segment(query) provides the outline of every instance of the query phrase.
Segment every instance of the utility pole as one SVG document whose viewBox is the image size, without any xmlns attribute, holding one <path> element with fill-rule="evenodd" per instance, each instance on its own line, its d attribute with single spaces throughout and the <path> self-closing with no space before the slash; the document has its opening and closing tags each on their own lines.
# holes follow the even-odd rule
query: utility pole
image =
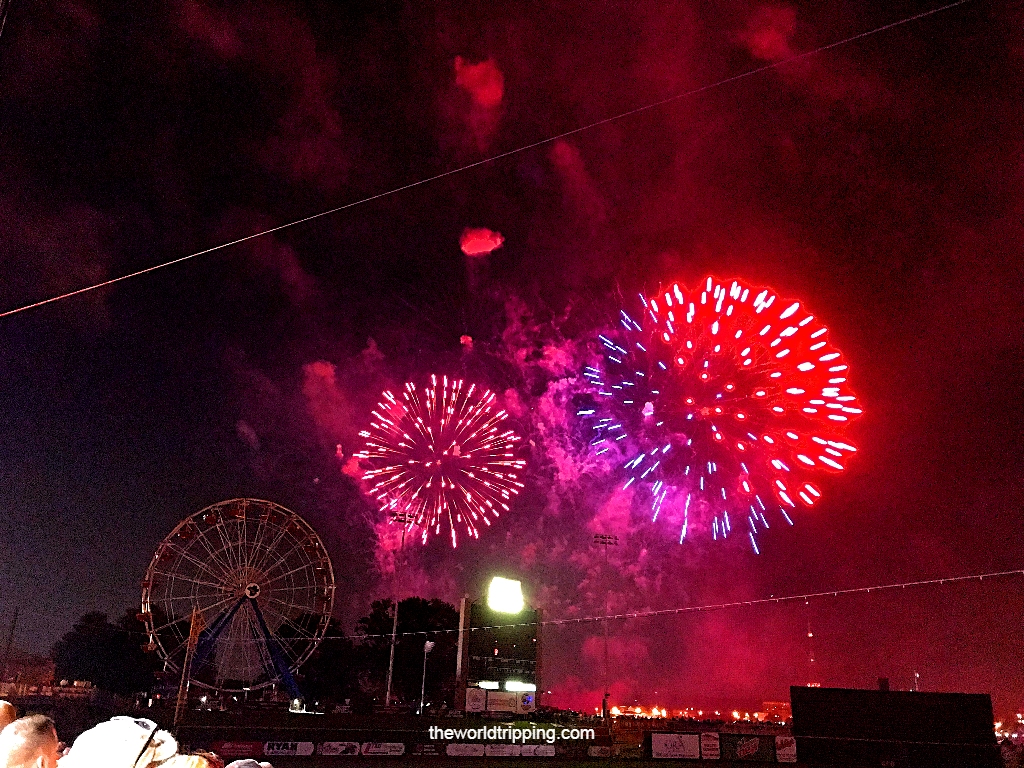
<svg viewBox="0 0 1024 768">
<path fill-rule="evenodd" d="M 20 606 L 15 606 L 13 615 L 3 653 L 2 664 L 0 664 L 0 682 L 6 681 L 8 667 L 20 611 Z"/>
<path fill-rule="evenodd" d="M 609 688 L 609 660 L 608 655 L 609 633 L 608 625 L 610 610 L 610 590 L 606 586 L 605 615 L 603 623 L 604 643 L 603 653 L 604 657 L 604 693 L 602 701 L 602 718 L 607 719 L 609 715 L 609 709 L 608 704 L 610 695 Z M 606 534 L 594 534 L 594 545 L 604 547 L 606 579 L 608 568 L 608 548 L 619 544 L 618 536 Z"/>
<path fill-rule="evenodd" d="M 393 610 L 393 624 L 391 638 L 389 663 L 386 686 L 385 710 L 390 707 L 398 620 L 398 605 L 399 601 L 398 590 L 398 571 L 399 559 L 403 549 L 406 535 L 410 527 L 415 521 L 415 516 L 407 512 L 393 512 L 388 520 L 393 523 L 402 523 L 401 543 L 395 561 L 395 594 Z"/>
</svg>

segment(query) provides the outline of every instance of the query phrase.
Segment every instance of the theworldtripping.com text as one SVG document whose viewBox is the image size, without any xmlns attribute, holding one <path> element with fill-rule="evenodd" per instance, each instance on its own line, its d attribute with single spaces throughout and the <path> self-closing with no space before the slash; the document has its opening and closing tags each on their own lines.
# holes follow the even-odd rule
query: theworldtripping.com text
<svg viewBox="0 0 1024 768">
<path fill-rule="evenodd" d="M 496 725 L 473 728 L 460 728 L 456 729 L 431 726 L 428 730 L 428 735 L 431 740 L 473 740 L 504 741 L 523 744 L 542 741 L 551 744 L 558 740 L 568 741 L 595 740 L 595 728 L 566 728 L 530 726 L 518 727 Z"/>
</svg>

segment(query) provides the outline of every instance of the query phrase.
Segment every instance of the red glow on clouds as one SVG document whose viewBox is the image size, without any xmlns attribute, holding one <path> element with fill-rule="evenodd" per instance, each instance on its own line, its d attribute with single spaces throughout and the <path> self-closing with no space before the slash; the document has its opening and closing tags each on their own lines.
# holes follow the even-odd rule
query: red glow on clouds
<svg viewBox="0 0 1024 768">
<path fill-rule="evenodd" d="M 796 27 L 796 11 L 792 6 L 762 6 L 754 12 L 738 38 L 747 45 L 752 55 L 759 59 L 775 62 L 790 58 L 795 53 L 789 44 Z"/>
<path fill-rule="evenodd" d="M 501 103 L 503 98 L 504 82 L 502 73 L 493 60 L 489 59 L 477 64 L 469 64 L 460 56 L 456 56 L 455 63 L 456 85 L 470 94 L 475 104 L 486 109 L 496 109 Z"/>
<path fill-rule="evenodd" d="M 474 257 L 487 255 L 503 245 L 505 239 L 500 233 L 486 228 L 467 228 L 463 231 L 460 241 L 460 246 L 463 253 L 468 256 Z"/>
</svg>

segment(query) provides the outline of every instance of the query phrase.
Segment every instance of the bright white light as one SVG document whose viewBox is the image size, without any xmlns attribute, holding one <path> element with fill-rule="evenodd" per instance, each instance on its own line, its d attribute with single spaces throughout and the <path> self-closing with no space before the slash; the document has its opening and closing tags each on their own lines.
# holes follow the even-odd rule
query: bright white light
<svg viewBox="0 0 1024 768">
<path fill-rule="evenodd" d="M 498 690 L 500 686 L 499 682 L 495 681 L 481 681 L 477 684 L 479 688 L 489 690 Z"/>
<path fill-rule="evenodd" d="M 524 600 L 520 581 L 508 579 L 501 577 L 494 577 L 489 586 L 487 600 L 488 607 L 496 612 L 514 614 L 521 612 L 524 607 Z"/>
<path fill-rule="evenodd" d="M 536 685 L 531 683 L 525 683 L 517 681 L 510 681 L 505 682 L 505 690 L 512 692 L 536 692 Z"/>
</svg>

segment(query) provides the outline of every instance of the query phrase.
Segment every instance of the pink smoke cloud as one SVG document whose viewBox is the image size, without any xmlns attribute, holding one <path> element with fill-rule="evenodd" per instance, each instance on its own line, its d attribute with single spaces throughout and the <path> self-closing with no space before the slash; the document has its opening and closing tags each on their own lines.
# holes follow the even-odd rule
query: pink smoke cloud
<svg viewBox="0 0 1024 768">
<path fill-rule="evenodd" d="M 457 86 L 469 93 L 477 106 L 490 110 L 497 108 L 502 102 L 504 90 L 504 81 L 503 74 L 492 59 L 475 64 L 470 64 L 460 56 L 456 56 L 454 63 Z"/>
<path fill-rule="evenodd" d="M 457 56 L 454 61 L 455 86 L 469 97 L 469 104 L 457 109 L 461 114 L 462 120 L 468 127 L 478 151 L 483 151 L 488 147 L 500 121 L 504 90 L 504 76 L 492 58 L 476 64 L 468 63 L 463 57 Z"/>
<path fill-rule="evenodd" d="M 466 228 L 463 232 L 460 239 L 460 248 L 465 255 L 472 257 L 484 256 L 501 247 L 504 242 L 504 237 L 498 232 L 485 228 Z"/>
</svg>

